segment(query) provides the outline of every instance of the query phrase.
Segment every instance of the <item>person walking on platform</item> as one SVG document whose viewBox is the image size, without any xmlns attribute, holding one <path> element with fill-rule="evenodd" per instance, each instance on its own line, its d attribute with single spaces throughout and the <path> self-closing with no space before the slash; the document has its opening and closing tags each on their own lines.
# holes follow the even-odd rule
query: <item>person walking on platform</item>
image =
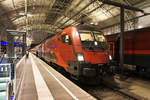
<svg viewBox="0 0 150 100">
<path fill-rule="evenodd" d="M 26 57 L 27 59 L 29 55 L 29 51 L 26 51 Z"/>
</svg>

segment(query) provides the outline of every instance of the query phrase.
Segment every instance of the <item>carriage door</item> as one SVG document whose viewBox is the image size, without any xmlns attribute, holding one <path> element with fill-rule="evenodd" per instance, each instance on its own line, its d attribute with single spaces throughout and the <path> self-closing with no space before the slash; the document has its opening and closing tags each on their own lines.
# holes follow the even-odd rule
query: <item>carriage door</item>
<svg viewBox="0 0 150 100">
<path fill-rule="evenodd" d="M 62 44 L 60 52 L 61 50 L 61 56 L 62 56 L 64 60 L 68 62 L 68 61 L 72 61 L 73 59 L 73 49 L 72 44 L 73 46 L 72 41 L 69 35 L 67 34 L 61 36 Z"/>
</svg>

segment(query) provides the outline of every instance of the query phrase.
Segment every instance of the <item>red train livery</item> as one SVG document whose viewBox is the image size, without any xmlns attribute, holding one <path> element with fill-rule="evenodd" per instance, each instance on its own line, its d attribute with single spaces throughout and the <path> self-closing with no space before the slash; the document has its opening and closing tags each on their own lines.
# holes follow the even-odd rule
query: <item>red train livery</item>
<svg viewBox="0 0 150 100">
<path fill-rule="evenodd" d="M 124 43 L 124 63 L 127 64 L 132 65 L 136 65 L 137 71 L 144 71 L 147 75 L 149 74 L 150 76 L 150 27 L 147 27 L 147 28 L 132 30 L 134 31 L 129 31 L 125 32 Z M 120 43 L 119 32 L 118 34 L 110 35 L 106 36 L 109 46 L 111 52 L 115 60 L 119 62 L 119 61 Z"/>
<path fill-rule="evenodd" d="M 74 78 L 79 79 L 87 77 L 91 77 L 91 78 L 99 76 L 99 72 L 101 68 L 106 67 L 106 65 L 109 61 L 109 54 L 107 48 L 105 37 L 103 36 L 101 32 L 97 31 L 93 28 L 85 26 L 80 26 L 76 27 L 72 26 L 63 30 L 61 34 L 56 35 L 48 39 L 41 44 L 38 48 L 38 54 L 43 57 L 43 58 L 49 62 L 52 62 L 62 67 L 74 77 Z"/>
</svg>

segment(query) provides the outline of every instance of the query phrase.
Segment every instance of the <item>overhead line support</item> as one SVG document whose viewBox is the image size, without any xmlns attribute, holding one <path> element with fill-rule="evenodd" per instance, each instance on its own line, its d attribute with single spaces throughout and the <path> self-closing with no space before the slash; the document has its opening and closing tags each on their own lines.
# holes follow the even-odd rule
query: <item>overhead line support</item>
<svg viewBox="0 0 150 100">
<path fill-rule="evenodd" d="M 120 7 L 120 22 L 121 20 L 120 25 L 120 32 L 121 30 L 120 37 L 120 64 L 121 74 L 123 74 L 124 68 L 123 64 L 124 66 L 124 25 L 125 27 L 124 22 L 125 22 L 124 17 L 124 11 L 125 9 L 135 11 L 144 13 L 144 10 L 142 10 L 138 8 L 133 7 L 126 5 L 116 2 L 108 0 L 98 0 L 101 2 L 105 4 L 112 5 L 118 7 Z"/>
</svg>

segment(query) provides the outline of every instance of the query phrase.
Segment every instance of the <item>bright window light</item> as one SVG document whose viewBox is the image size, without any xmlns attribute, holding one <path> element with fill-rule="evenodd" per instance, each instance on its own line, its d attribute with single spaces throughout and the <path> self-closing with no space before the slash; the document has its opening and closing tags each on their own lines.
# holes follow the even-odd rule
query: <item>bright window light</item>
<svg viewBox="0 0 150 100">
<path fill-rule="evenodd" d="M 21 12 L 18 14 L 24 16 L 26 14 L 22 12 Z"/>
<path fill-rule="evenodd" d="M 143 26 L 139 25 L 138 28 L 143 28 Z"/>
</svg>

